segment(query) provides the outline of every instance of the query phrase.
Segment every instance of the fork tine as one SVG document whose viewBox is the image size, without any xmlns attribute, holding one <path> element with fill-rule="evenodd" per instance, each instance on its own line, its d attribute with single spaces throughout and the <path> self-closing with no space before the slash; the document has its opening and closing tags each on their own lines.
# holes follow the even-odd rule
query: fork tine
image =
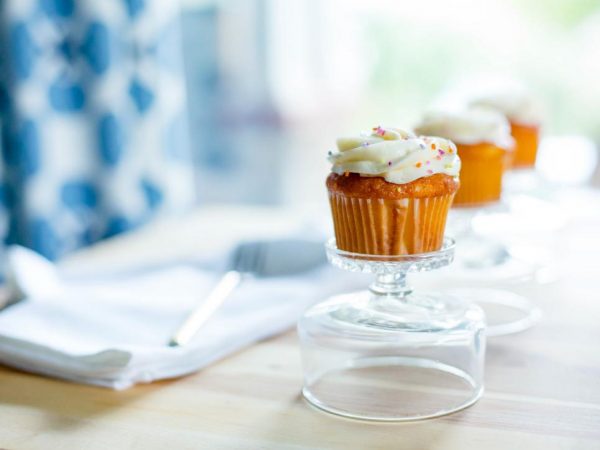
<svg viewBox="0 0 600 450">
<path fill-rule="evenodd" d="M 239 245 L 235 248 L 235 250 L 231 258 L 229 265 L 231 269 L 235 270 L 240 271 L 241 264 L 243 256 L 243 246 Z"/>
<path fill-rule="evenodd" d="M 256 243 L 252 242 L 244 243 L 239 246 L 239 258 L 236 265 L 235 270 L 243 273 L 247 273 L 252 271 L 253 261 L 255 257 L 255 253 Z"/>
<path fill-rule="evenodd" d="M 243 244 L 239 245 L 236 251 L 236 257 L 232 267 L 235 270 L 239 272 L 245 272 L 246 263 L 247 259 L 247 244 Z"/>
<path fill-rule="evenodd" d="M 267 242 L 259 242 L 257 248 L 257 252 L 254 269 L 254 273 L 259 275 L 263 273 L 264 268 L 266 264 L 267 250 Z"/>
<path fill-rule="evenodd" d="M 263 270 L 266 262 L 267 250 L 267 243 L 258 241 L 260 242 L 250 242 L 241 244 L 236 250 L 232 259 L 231 267 L 238 272 L 260 274 Z"/>
<path fill-rule="evenodd" d="M 259 272 L 263 252 L 262 249 L 263 246 L 261 242 L 256 242 L 253 247 L 249 265 L 248 272 L 255 273 Z"/>
</svg>

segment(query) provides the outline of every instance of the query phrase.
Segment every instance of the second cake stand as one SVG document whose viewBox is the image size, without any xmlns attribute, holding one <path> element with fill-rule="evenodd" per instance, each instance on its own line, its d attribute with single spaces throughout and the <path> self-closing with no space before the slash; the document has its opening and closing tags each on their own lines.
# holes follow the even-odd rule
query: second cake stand
<svg viewBox="0 0 600 450">
<path fill-rule="evenodd" d="M 505 208 L 501 202 L 477 207 L 468 207 L 454 208 L 450 215 L 449 228 L 453 230 L 459 244 L 459 249 L 454 266 L 449 270 L 441 270 L 433 280 L 422 279 L 416 282 L 440 284 L 456 290 L 450 291 L 464 299 L 476 302 L 484 310 L 487 321 L 487 337 L 511 334 L 528 329 L 537 323 L 542 315 L 540 309 L 527 298 L 510 291 L 509 287 L 534 279 L 539 267 L 535 264 L 524 261 L 514 256 L 506 245 L 487 236 L 478 234 L 473 225 L 477 217 Z"/>
<path fill-rule="evenodd" d="M 415 293 L 405 284 L 408 272 L 432 270 L 450 264 L 454 254 L 454 240 L 446 238 L 440 251 L 415 255 L 386 256 L 352 253 L 338 249 L 333 238 L 325 246 L 330 263 L 346 271 L 372 273 L 376 279 L 367 290 L 333 297 L 307 311 L 298 324 L 304 371 L 303 395 L 313 405 L 328 412 L 351 418 L 386 421 L 401 421 L 431 418 L 457 411 L 476 402 L 483 392 L 483 368 L 485 345 L 484 318 L 482 310 L 474 304 L 444 293 Z"/>
</svg>

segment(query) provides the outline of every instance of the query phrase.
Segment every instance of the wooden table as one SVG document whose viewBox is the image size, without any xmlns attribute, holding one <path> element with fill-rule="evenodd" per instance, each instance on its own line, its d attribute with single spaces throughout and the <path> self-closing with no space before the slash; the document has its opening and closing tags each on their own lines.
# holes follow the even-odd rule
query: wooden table
<svg viewBox="0 0 600 450">
<path fill-rule="evenodd" d="M 301 374 L 297 339 L 293 332 L 259 343 L 200 372 L 180 379 L 139 386 L 122 392 L 72 384 L 4 368 L 0 368 L 0 448 L 13 449 L 225 449 L 459 449 L 600 449 L 600 266 L 597 262 L 600 251 L 600 222 L 589 219 L 574 221 L 562 236 L 562 277 L 559 281 L 542 285 L 530 283 L 515 288 L 539 302 L 545 314 L 542 322 L 535 328 L 517 335 L 489 340 L 486 367 L 486 393 L 481 401 L 465 411 L 438 419 L 406 424 L 378 424 L 346 420 L 314 410 L 300 398 Z M 167 223 L 78 254 L 70 263 L 107 264 L 135 251 L 166 258 L 189 250 L 190 241 L 183 230 L 201 230 L 206 217 L 205 212 L 180 222 Z M 278 213 L 263 211 L 272 227 L 276 227 Z M 180 232 L 174 237 L 170 231 L 174 225 Z"/>
</svg>

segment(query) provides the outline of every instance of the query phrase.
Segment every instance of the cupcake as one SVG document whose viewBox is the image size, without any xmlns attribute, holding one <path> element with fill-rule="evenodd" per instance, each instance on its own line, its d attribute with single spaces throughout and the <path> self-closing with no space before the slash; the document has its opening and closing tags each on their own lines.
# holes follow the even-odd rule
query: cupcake
<svg viewBox="0 0 600 450">
<path fill-rule="evenodd" d="M 329 160 L 332 164 L 332 170 L 326 181 L 332 211 L 337 247 L 343 250 L 357 253 L 377 255 L 397 255 L 416 254 L 435 251 L 441 249 L 448 210 L 459 185 L 458 176 L 461 163 L 453 143 L 443 138 L 422 136 L 418 137 L 401 129 L 376 127 L 372 132 L 354 137 L 345 137 L 337 140 L 338 151 L 330 153 Z"/>
<path fill-rule="evenodd" d="M 535 165 L 538 146 L 541 120 L 538 106 L 532 96 L 526 89 L 519 85 L 511 86 L 507 85 L 501 88 L 491 89 L 485 94 L 479 95 L 469 101 L 470 106 L 480 106 L 494 109 L 505 115 L 509 121 L 512 135 L 515 141 L 515 148 L 511 166 L 515 168 L 530 168 Z"/>
<path fill-rule="evenodd" d="M 460 176 L 460 187 L 454 199 L 454 206 L 473 206 L 486 204 L 499 200 L 502 189 L 502 176 L 513 146 L 513 140 L 510 134 L 510 127 L 506 118 L 500 113 L 490 109 L 475 108 L 461 110 L 449 111 L 433 111 L 425 115 L 419 124 L 415 127 L 415 131 L 420 134 L 434 135 L 450 139 L 456 144 L 462 165 Z"/>
</svg>

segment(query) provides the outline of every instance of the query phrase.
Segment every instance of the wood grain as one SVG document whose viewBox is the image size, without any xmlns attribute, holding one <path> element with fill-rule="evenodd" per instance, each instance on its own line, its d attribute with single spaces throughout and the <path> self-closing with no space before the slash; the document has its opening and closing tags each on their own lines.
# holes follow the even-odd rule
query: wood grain
<svg viewBox="0 0 600 450">
<path fill-rule="evenodd" d="M 597 231 L 588 234 L 584 246 L 580 231 L 593 229 L 587 223 L 571 225 L 562 237 L 564 245 L 560 281 L 544 285 L 530 283 L 514 287 L 517 291 L 531 297 L 543 308 L 545 318 L 538 326 L 521 334 L 489 340 L 486 365 L 486 393 L 480 402 L 465 411 L 438 419 L 406 424 L 378 424 L 341 419 L 313 409 L 300 398 L 301 373 L 297 339 L 293 331 L 257 344 L 216 364 L 202 372 L 179 379 L 144 385 L 122 392 L 66 383 L 0 367 L 0 447 L 8 449 L 244 449 L 275 449 L 280 450 L 325 449 L 600 449 L 600 299 L 597 268 L 591 269 L 600 251 Z M 154 245 L 162 245 L 158 236 L 154 236 Z M 127 251 L 126 239 L 119 246 Z M 77 261 L 85 261 L 85 254 L 80 254 Z"/>
</svg>

